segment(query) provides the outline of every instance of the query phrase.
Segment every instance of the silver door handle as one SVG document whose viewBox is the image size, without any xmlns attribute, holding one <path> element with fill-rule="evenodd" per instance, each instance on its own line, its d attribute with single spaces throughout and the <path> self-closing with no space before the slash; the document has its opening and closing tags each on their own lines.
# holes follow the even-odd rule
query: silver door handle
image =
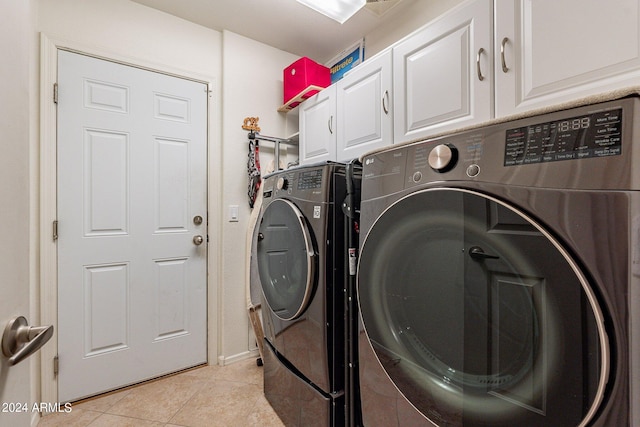
<svg viewBox="0 0 640 427">
<path fill-rule="evenodd" d="M 31 355 L 41 348 L 53 335 L 53 325 L 33 327 L 28 325 L 26 318 L 22 316 L 18 316 L 7 323 L 2 338 L 2 350 L 4 355 L 9 358 L 8 364 L 11 366 L 15 365 Z"/>
<path fill-rule="evenodd" d="M 389 106 L 388 108 L 389 100 L 389 91 L 387 90 L 385 90 L 384 95 L 382 101 L 382 105 L 384 113 L 387 115 L 389 114 Z"/>
<path fill-rule="evenodd" d="M 197 235 L 193 237 L 193 243 L 198 246 L 202 244 L 204 241 L 204 240 L 203 236 L 199 235 Z"/>
<path fill-rule="evenodd" d="M 501 60 L 502 69 L 504 73 L 508 73 L 509 69 L 506 64 L 505 53 L 505 46 L 509 41 L 510 40 L 506 37 L 505 36 L 502 40 L 500 48 Z"/>
<path fill-rule="evenodd" d="M 333 134 L 333 115 L 329 117 L 328 123 L 328 127 L 330 134 Z"/>
<path fill-rule="evenodd" d="M 481 56 L 484 52 L 485 51 L 484 48 L 480 48 L 477 54 L 476 60 L 477 70 L 477 76 L 480 81 L 482 81 L 484 80 L 484 76 L 482 74 L 481 66 L 480 62 Z"/>
</svg>

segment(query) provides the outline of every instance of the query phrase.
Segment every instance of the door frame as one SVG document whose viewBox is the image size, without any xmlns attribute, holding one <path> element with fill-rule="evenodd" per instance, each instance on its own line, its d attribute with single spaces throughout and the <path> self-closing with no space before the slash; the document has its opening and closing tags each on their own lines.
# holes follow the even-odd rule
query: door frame
<svg viewBox="0 0 640 427">
<path fill-rule="evenodd" d="M 222 172 L 219 164 L 222 157 L 221 144 L 211 144 L 215 138 L 213 118 L 216 117 L 213 91 L 216 86 L 216 77 L 198 74 L 164 64 L 160 64 L 129 57 L 97 47 L 85 45 L 74 41 L 59 39 L 40 33 L 40 115 L 39 216 L 39 302 L 41 323 L 54 325 L 54 334 L 50 344 L 42 348 L 40 364 L 40 382 L 41 402 L 58 402 L 58 382 L 54 370 L 54 359 L 58 352 L 57 332 L 58 322 L 57 244 L 53 237 L 53 224 L 57 217 L 57 107 L 54 101 L 54 85 L 57 81 L 58 50 L 63 50 L 198 82 L 208 86 L 207 112 L 207 205 L 209 222 L 208 227 L 209 243 L 207 251 L 207 358 L 209 363 L 217 363 L 219 352 L 219 300 L 221 267 L 220 262 L 221 193 Z"/>
</svg>

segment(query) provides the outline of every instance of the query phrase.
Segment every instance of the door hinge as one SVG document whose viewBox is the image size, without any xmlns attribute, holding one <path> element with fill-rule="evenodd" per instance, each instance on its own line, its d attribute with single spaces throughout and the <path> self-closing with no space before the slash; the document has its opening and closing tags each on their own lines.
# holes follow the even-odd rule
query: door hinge
<svg viewBox="0 0 640 427">
<path fill-rule="evenodd" d="M 58 83 L 54 83 L 53 86 L 53 101 L 56 105 L 58 102 Z"/>
<path fill-rule="evenodd" d="M 58 220 L 54 220 L 53 223 L 53 235 L 52 233 L 53 241 L 59 240 L 58 239 Z"/>
<path fill-rule="evenodd" d="M 53 365 L 54 375 L 57 376 L 59 372 L 59 357 L 57 354 L 53 359 Z"/>
</svg>

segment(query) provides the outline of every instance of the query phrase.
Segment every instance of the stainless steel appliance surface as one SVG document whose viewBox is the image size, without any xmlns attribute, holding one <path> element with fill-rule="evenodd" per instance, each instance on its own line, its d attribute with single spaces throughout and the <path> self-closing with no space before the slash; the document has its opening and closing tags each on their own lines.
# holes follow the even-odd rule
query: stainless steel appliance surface
<svg viewBox="0 0 640 427">
<path fill-rule="evenodd" d="M 362 421 L 365 426 L 456 426 L 511 427 L 640 426 L 640 140 L 640 99 L 633 97 L 492 125 L 387 150 L 364 157 L 361 208 L 361 239 L 357 283 L 358 306 L 360 311 L 359 364 Z"/>
<path fill-rule="evenodd" d="M 263 185 L 263 210 L 259 225 L 257 241 L 257 261 L 263 296 L 263 319 L 265 335 L 264 380 L 265 395 L 287 426 L 342 426 L 348 422 L 345 396 L 346 358 L 345 329 L 347 325 L 345 299 L 348 272 L 346 216 L 343 212 L 343 206 L 360 175 L 352 172 L 356 166 L 337 163 L 325 163 L 280 171 L 265 178 Z"/>
</svg>

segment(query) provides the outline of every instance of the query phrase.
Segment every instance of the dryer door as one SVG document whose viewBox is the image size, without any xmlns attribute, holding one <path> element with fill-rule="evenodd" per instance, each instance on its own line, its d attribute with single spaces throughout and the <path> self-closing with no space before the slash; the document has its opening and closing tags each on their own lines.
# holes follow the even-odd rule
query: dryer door
<svg viewBox="0 0 640 427">
<path fill-rule="evenodd" d="M 272 312 L 279 318 L 283 320 L 293 320 L 302 314 L 306 308 L 314 291 L 316 256 L 309 227 L 303 215 L 297 207 L 288 200 L 276 199 L 268 205 L 264 211 L 259 230 L 257 246 L 257 254 L 260 279 L 264 296 Z"/>
<path fill-rule="evenodd" d="M 608 376 L 608 344 L 602 314 L 591 288 L 571 257 L 550 234 L 524 213 L 488 196 L 467 190 L 438 188 L 414 193 L 395 203 L 379 217 L 368 234 L 362 248 L 358 277 L 358 292 L 363 325 L 375 355 L 391 381 L 424 418 L 440 426 L 528 427 L 585 425 L 593 415 L 602 399 Z M 364 388 L 377 388 L 364 376 L 361 380 Z M 363 396 L 363 410 L 366 414 L 367 397 Z"/>
</svg>

